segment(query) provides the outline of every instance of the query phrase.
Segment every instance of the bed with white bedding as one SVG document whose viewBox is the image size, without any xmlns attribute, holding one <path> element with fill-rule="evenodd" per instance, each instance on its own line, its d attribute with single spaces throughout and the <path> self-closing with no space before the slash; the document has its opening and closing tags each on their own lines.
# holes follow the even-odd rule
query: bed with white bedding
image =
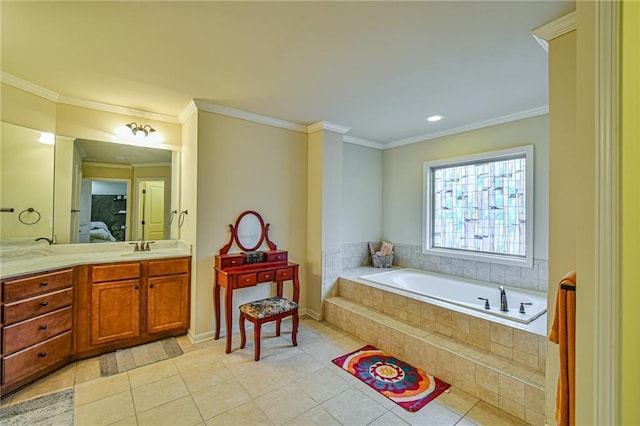
<svg viewBox="0 0 640 426">
<path fill-rule="evenodd" d="M 115 242 L 116 238 L 110 232 L 107 225 L 103 222 L 99 221 L 91 221 L 90 238 L 90 242 L 94 243 L 109 242 Z"/>
</svg>

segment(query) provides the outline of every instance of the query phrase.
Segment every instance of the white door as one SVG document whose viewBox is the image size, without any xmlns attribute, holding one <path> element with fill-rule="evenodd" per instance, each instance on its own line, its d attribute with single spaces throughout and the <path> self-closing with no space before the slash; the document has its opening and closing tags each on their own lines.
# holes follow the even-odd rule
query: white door
<svg viewBox="0 0 640 426">
<path fill-rule="evenodd" d="M 141 210 L 140 215 L 143 219 L 141 226 L 143 232 L 141 234 L 145 240 L 164 240 L 164 181 L 145 181 L 141 183 Z"/>
</svg>

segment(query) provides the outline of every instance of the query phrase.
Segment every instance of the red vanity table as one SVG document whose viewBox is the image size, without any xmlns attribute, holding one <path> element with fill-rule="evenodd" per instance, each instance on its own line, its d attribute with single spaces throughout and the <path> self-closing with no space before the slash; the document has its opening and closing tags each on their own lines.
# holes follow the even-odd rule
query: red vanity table
<svg viewBox="0 0 640 426">
<path fill-rule="evenodd" d="M 233 292 L 238 289 L 256 286 L 261 283 L 268 283 L 275 282 L 277 286 L 277 296 L 283 296 L 283 283 L 290 280 L 293 284 L 293 301 L 299 302 L 299 265 L 288 261 L 288 251 L 277 250 L 275 244 L 269 240 L 268 234 L 269 224 L 265 225 L 261 216 L 253 211 L 244 211 L 237 219 L 235 225 L 229 225 L 231 232 L 230 240 L 219 252 L 215 257 L 215 279 L 213 294 L 216 325 L 215 334 L 216 341 L 220 336 L 220 287 L 225 288 L 226 353 L 231 353 L 233 305 Z M 228 253 L 234 242 L 244 253 Z M 263 245 L 264 241 L 270 249 L 264 252 L 254 252 Z M 280 325 L 279 320 L 276 326 L 279 330 Z M 249 229 L 245 233 L 242 229 Z"/>
</svg>

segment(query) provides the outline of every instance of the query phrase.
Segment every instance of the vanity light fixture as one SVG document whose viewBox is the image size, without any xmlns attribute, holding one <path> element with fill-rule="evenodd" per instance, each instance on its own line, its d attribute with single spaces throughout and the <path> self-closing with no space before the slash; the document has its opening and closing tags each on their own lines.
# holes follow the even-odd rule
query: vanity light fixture
<svg viewBox="0 0 640 426">
<path fill-rule="evenodd" d="M 432 115 L 426 118 L 426 120 L 430 122 L 436 122 L 441 120 L 445 117 L 442 115 Z"/>
<path fill-rule="evenodd" d="M 126 125 L 131 131 L 135 137 L 139 131 L 140 132 L 144 133 L 144 137 L 146 137 L 151 133 L 155 132 L 157 130 L 153 129 L 150 125 L 140 125 L 134 122 L 130 122 L 132 123 L 126 124 Z"/>
</svg>

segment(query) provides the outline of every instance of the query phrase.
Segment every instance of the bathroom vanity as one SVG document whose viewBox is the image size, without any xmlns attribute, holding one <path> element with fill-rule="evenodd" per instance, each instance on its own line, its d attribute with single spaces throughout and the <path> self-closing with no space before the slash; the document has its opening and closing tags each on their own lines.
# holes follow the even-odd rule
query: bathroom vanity
<svg viewBox="0 0 640 426">
<path fill-rule="evenodd" d="M 131 253 L 129 245 L 110 245 L 109 249 L 96 253 L 86 249 L 75 253 L 69 245 L 57 251 L 55 246 L 21 256 L 17 255 L 2 258 L 1 309 L 1 334 L 0 393 L 3 397 L 17 389 L 73 361 L 169 337 L 186 334 L 189 324 L 191 260 L 189 248 L 173 242 L 175 246 L 149 252 Z"/>
</svg>

